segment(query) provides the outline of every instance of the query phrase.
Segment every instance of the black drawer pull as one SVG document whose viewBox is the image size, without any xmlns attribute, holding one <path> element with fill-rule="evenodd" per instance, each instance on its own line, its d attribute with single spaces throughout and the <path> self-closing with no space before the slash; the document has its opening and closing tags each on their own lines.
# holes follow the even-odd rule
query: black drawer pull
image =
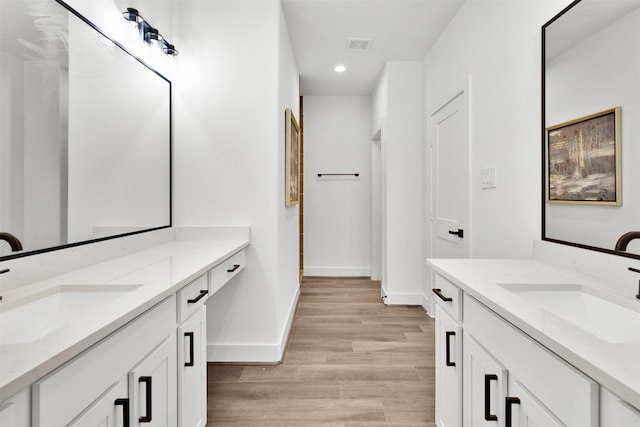
<svg viewBox="0 0 640 427">
<path fill-rule="evenodd" d="M 490 381 L 498 381 L 498 376 L 494 374 L 485 374 L 484 384 L 485 388 L 485 421 L 497 421 L 498 419 L 497 415 L 491 414 L 490 401 Z"/>
<path fill-rule="evenodd" d="M 228 269 L 227 272 L 232 273 L 230 272 L 234 272 L 240 268 L 240 264 L 234 264 L 232 269 Z"/>
<path fill-rule="evenodd" d="M 450 302 L 454 300 L 453 299 L 449 297 L 446 297 L 443 293 L 442 295 L 442 290 L 438 288 L 433 288 L 432 291 L 442 300 L 446 302 Z"/>
<path fill-rule="evenodd" d="M 515 397 L 506 397 L 505 400 L 505 427 L 512 427 L 512 405 L 515 404 L 519 404 L 521 403 L 519 398 Z"/>
<path fill-rule="evenodd" d="M 196 303 L 206 295 L 208 294 L 208 290 L 201 290 L 199 294 L 196 298 L 187 300 L 187 303 L 191 304 L 192 303 Z"/>
<path fill-rule="evenodd" d="M 130 412 L 129 399 L 127 398 L 119 398 L 114 401 L 114 405 L 117 406 L 123 406 L 123 427 L 130 427 L 130 421 L 129 416 Z"/>
<path fill-rule="evenodd" d="M 145 409 L 147 415 L 139 417 L 139 423 L 148 423 L 152 421 L 152 376 L 141 376 L 139 379 L 139 383 L 145 383 L 146 387 L 145 386 L 146 392 L 146 405 Z"/>
<path fill-rule="evenodd" d="M 189 338 L 189 361 L 184 363 L 184 366 L 189 367 L 193 367 L 194 365 L 194 332 L 185 332 L 184 335 L 187 338 Z"/>
<path fill-rule="evenodd" d="M 446 366 L 456 366 L 455 362 L 451 362 L 450 359 L 451 354 L 450 343 L 450 337 L 456 335 L 455 332 L 451 331 L 446 331 Z"/>
</svg>

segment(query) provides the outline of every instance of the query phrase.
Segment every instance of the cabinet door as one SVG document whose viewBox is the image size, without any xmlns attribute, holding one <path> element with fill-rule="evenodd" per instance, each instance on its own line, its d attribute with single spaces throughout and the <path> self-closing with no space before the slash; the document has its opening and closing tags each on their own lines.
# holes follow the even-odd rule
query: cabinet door
<svg viewBox="0 0 640 427">
<path fill-rule="evenodd" d="M 114 384 L 85 410 L 68 425 L 70 427 L 123 427 L 130 425 L 130 402 L 128 395 L 127 379 L 124 375 L 122 379 Z"/>
<path fill-rule="evenodd" d="M 464 425 L 469 427 L 482 426 L 500 426 L 504 425 L 502 418 L 504 413 L 503 408 L 504 400 L 507 395 L 508 375 L 507 370 L 500 364 L 466 332 L 463 335 L 463 357 L 464 361 L 463 380 L 463 413 Z"/>
<path fill-rule="evenodd" d="M 461 425 L 462 415 L 462 328 L 447 314 L 437 305 L 436 310 L 436 388 L 436 424 L 440 427 L 456 427 Z"/>
<path fill-rule="evenodd" d="M 636 427 L 640 426 L 640 412 L 629 404 L 621 400 L 606 389 L 602 387 L 600 391 L 600 427 Z"/>
<path fill-rule="evenodd" d="M 178 328 L 178 410 L 179 426 L 186 427 L 202 427 L 206 426 L 207 402 L 207 371 L 206 348 L 206 307 L 202 307 Z"/>
<path fill-rule="evenodd" d="M 509 396 L 505 398 L 505 427 L 560 427 L 565 425 L 557 418 L 545 407 L 519 382 L 513 378 L 509 378 Z"/>
<path fill-rule="evenodd" d="M 148 427 L 157 426 L 169 426 L 177 424 L 177 402 L 176 341 L 175 334 L 171 334 L 166 340 L 155 349 L 139 364 L 129 373 L 129 388 L 132 401 L 132 426 Z"/>
</svg>

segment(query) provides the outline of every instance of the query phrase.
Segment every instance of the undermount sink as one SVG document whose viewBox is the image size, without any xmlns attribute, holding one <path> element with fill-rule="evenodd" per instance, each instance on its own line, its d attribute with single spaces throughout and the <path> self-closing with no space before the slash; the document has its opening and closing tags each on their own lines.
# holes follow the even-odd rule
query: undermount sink
<svg viewBox="0 0 640 427">
<path fill-rule="evenodd" d="M 20 299 L 15 301 L 3 301 L 0 305 L 0 345 L 31 343 L 76 320 L 81 316 L 91 311 L 101 307 L 125 295 L 139 287 L 141 285 L 60 285 Z"/>
<path fill-rule="evenodd" d="M 568 323 L 602 340 L 612 343 L 626 344 L 640 343 L 640 303 L 637 308 L 624 306 L 588 287 L 577 284 L 500 284 L 497 285 L 513 293 L 541 310 L 545 313 Z"/>
</svg>

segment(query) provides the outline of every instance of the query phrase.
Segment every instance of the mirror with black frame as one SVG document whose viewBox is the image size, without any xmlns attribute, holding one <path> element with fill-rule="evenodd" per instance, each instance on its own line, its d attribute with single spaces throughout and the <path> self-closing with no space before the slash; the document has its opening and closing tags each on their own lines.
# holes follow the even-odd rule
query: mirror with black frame
<svg viewBox="0 0 640 427">
<path fill-rule="evenodd" d="M 574 2 L 542 27 L 542 124 L 543 128 L 542 209 L 542 239 L 546 240 L 640 259 L 640 0 L 579 0 Z M 620 238 L 628 232 L 639 232 L 639 237 L 625 242 Z"/>
<path fill-rule="evenodd" d="M 0 261 L 12 258 L 171 226 L 171 82 L 132 55 L 65 3 L 55 0 L 1 0 L 0 8 L 0 232 L 13 236 L 21 242 L 22 250 L 14 252 L 6 242 L 0 242 Z"/>
</svg>

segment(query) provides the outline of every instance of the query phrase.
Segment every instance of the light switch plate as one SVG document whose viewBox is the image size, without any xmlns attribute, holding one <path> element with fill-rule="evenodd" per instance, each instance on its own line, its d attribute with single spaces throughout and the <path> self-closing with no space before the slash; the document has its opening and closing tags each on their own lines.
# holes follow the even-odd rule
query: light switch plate
<svg viewBox="0 0 640 427">
<path fill-rule="evenodd" d="M 491 166 L 481 169 L 481 188 L 483 189 L 496 188 L 496 166 Z"/>
</svg>

